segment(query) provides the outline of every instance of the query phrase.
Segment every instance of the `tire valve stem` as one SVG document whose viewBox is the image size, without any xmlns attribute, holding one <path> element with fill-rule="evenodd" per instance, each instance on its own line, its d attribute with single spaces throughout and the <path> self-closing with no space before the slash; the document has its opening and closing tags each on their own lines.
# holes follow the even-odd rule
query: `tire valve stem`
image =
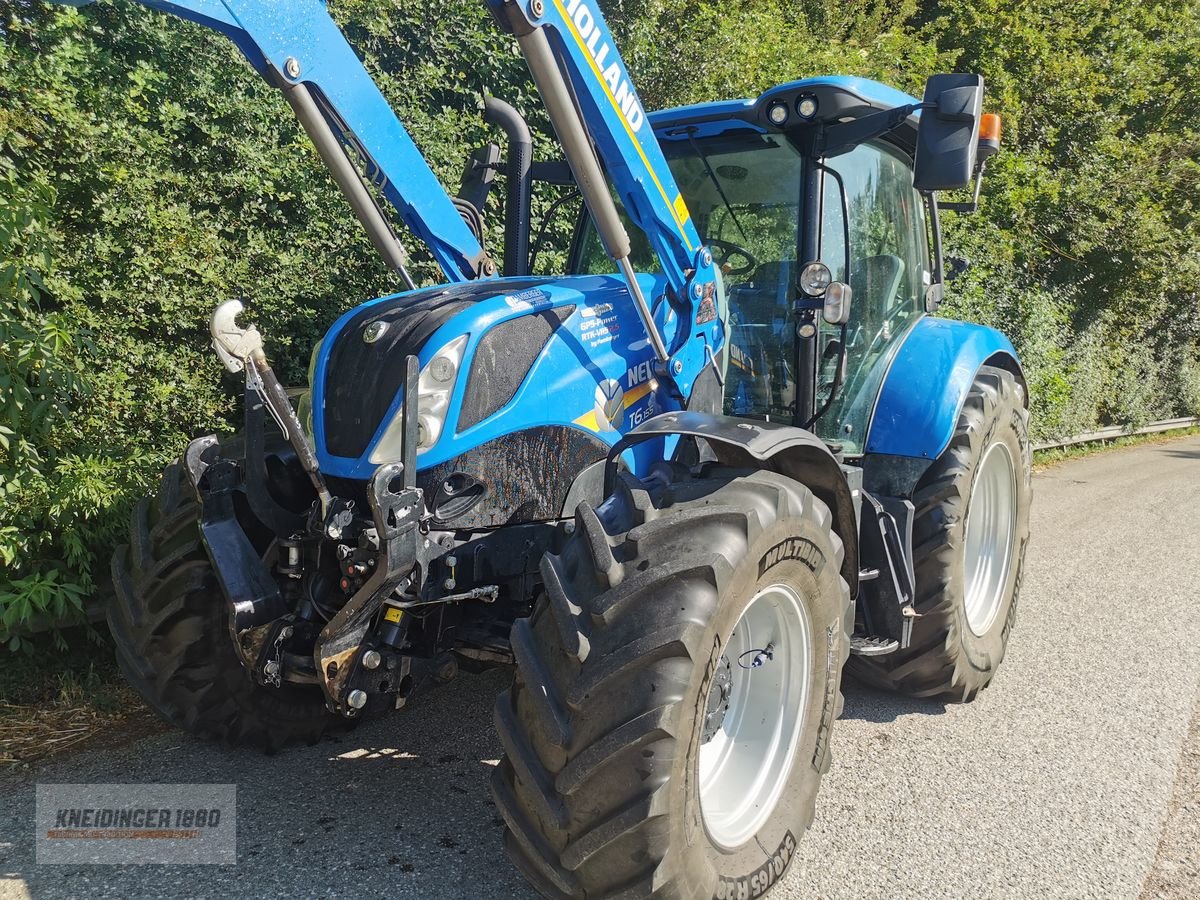
<svg viewBox="0 0 1200 900">
<path fill-rule="evenodd" d="M 773 660 L 773 651 L 774 647 L 773 643 L 768 643 L 767 647 L 760 649 L 751 649 L 740 655 L 738 659 L 738 665 L 744 669 L 754 669 L 762 666 L 768 661 Z M 744 660 L 753 654 L 753 657 L 748 664 Z"/>
</svg>

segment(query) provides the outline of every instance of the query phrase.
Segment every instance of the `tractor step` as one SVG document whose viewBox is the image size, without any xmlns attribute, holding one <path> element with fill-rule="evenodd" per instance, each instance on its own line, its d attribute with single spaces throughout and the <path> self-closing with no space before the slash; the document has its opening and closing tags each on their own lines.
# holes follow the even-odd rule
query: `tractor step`
<svg viewBox="0 0 1200 900">
<path fill-rule="evenodd" d="M 886 655 L 894 652 L 900 648 L 900 642 L 896 640 L 860 634 L 852 634 L 850 645 L 850 653 L 853 655 L 870 657 Z"/>
</svg>

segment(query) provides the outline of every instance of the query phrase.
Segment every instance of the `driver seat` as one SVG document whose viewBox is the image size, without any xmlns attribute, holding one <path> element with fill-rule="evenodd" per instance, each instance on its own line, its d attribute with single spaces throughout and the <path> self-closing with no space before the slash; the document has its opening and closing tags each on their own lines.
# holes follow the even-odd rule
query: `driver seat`
<svg viewBox="0 0 1200 900">
<path fill-rule="evenodd" d="M 905 270 L 905 263 L 900 257 L 892 254 L 882 254 L 862 258 L 852 264 L 850 274 L 850 285 L 855 302 L 851 309 L 860 311 L 862 319 L 872 320 L 881 322 L 887 318 L 888 312 L 896 300 Z"/>
</svg>

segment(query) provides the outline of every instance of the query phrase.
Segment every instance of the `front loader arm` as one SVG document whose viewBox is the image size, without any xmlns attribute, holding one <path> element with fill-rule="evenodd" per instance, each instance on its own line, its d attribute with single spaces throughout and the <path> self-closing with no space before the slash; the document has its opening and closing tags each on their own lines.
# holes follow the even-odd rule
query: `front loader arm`
<svg viewBox="0 0 1200 900">
<path fill-rule="evenodd" d="M 698 375 L 717 358 L 725 339 L 713 257 L 702 243 L 610 32 L 594 0 L 485 0 L 495 17 L 519 42 L 603 244 L 622 272 L 658 362 L 657 373 L 673 383 L 678 399 L 687 398 Z M 137 0 L 144 5 L 194 21 L 227 35 L 260 74 L 284 93 L 383 257 L 408 280 L 402 247 L 362 182 L 366 179 L 380 191 L 418 238 L 425 242 L 450 282 L 493 276 L 497 270 L 328 13 L 323 0 Z M 646 298 L 633 270 L 630 241 L 609 190 L 610 178 L 630 220 L 648 237 L 670 287 L 669 312 L 656 297 Z"/>
<path fill-rule="evenodd" d="M 390 222 L 376 209 L 362 185 L 359 173 L 380 191 L 411 231 L 427 245 L 449 281 L 464 281 L 495 274 L 495 266 L 459 214 L 455 206 L 332 18 L 321 0 L 137 0 L 144 5 L 207 26 L 229 37 L 259 74 L 284 92 L 385 260 L 403 272 L 403 251 L 390 231 Z"/>
<path fill-rule="evenodd" d="M 517 38 L 607 252 L 622 269 L 656 351 L 662 373 L 673 379 L 686 397 L 692 381 L 723 342 L 715 292 L 715 272 L 711 253 L 704 247 L 641 104 L 627 70 L 595 0 L 486 0 L 496 19 Z M 645 233 L 662 266 L 681 312 L 668 332 L 660 337 L 632 273 L 629 238 L 619 219 L 603 174 L 607 172 L 631 221 Z M 597 164 L 596 153 L 604 163 L 604 173 Z"/>
</svg>

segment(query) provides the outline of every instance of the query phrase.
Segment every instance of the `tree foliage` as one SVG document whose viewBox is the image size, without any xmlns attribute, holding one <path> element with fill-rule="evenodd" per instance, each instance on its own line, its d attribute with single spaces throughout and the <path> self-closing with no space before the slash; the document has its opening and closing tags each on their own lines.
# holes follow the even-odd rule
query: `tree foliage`
<svg viewBox="0 0 1200 900">
<path fill-rule="evenodd" d="M 256 316 L 286 377 L 299 381 L 312 343 L 339 311 L 398 286 L 373 253 L 281 98 L 260 80 L 223 38 L 130 2 L 95 4 L 79 10 L 32 0 L 0 0 L 0 565 L 0 634 L 31 615 L 68 613 L 103 586 L 106 559 L 133 501 L 194 434 L 233 426 L 234 393 L 208 348 L 205 317 L 221 298 L 240 297 Z M 1200 270 L 1200 129 L 1200 0 L 972 0 L 788 0 L 750 0 L 735 9 L 709 0 L 610 0 L 604 4 L 648 108 L 755 94 L 777 83 L 820 73 L 864 74 L 918 94 L 927 75 L 937 71 L 980 71 L 988 82 L 988 107 L 1005 116 L 1005 149 L 991 167 L 979 216 L 946 216 L 947 251 L 972 265 L 951 287 L 945 312 L 999 326 L 1014 338 L 1029 370 L 1037 435 L 1200 412 L 1200 332 L 1196 316 Z M 467 152 L 493 138 L 476 109 L 485 91 L 508 99 L 530 118 L 541 159 L 555 155 L 546 120 L 513 41 L 492 25 L 481 0 L 447 0 L 435 7 L 409 0 L 337 0 L 331 8 L 445 185 L 456 187 Z M 560 217 L 539 268 L 561 267 L 568 217 Z M 490 209 L 488 246 L 499 255 L 502 216 Z M 409 239 L 419 277 L 433 280 L 436 268 Z M 535 198 L 535 222 L 555 196 L 544 191 Z"/>
</svg>

